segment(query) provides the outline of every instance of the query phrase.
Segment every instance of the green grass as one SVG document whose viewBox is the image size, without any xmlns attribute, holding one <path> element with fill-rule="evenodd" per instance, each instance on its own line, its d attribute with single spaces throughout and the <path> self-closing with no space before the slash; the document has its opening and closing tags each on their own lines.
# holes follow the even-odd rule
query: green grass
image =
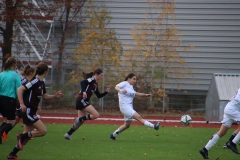
<svg viewBox="0 0 240 160">
<path fill-rule="evenodd" d="M 67 141 L 62 137 L 71 126 L 72 125 L 60 124 L 47 124 L 48 132 L 46 136 L 38 138 L 36 138 L 28 143 L 23 150 L 18 153 L 19 160 L 101 160 L 155 160 L 159 159 L 164 160 L 201 160 L 203 159 L 198 152 L 199 149 L 203 147 L 217 130 L 218 129 L 202 128 L 176 127 L 166 127 L 162 128 L 158 131 L 144 126 L 132 126 L 127 130 L 117 137 L 116 141 L 109 140 L 109 134 L 119 127 L 115 125 L 83 125 L 78 131 L 73 134 L 73 141 Z M 219 157 L 222 160 L 230 159 L 231 160 L 240 159 L 239 155 L 234 154 L 231 150 L 223 149 L 222 146 L 234 130 L 229 130 L 228 134 L 221 139 L 219 141 L 211 150 L 209 154 L 210 159 L 215 159 Z M 21 130 L 23 129 L 19 123 L 9 134 L 8 141 L 0 145 L 0 160 L 4 160 L 8 154 L 16 144 L 16 134 L 23 131 Z"/>
</svg>

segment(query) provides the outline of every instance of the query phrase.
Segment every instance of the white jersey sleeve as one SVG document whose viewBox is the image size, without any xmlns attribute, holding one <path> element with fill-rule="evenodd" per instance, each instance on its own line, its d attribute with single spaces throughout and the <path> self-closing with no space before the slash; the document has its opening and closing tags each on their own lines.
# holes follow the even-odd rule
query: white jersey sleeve
<svg viewBox="0 0 240 160">
<path fill-rule="evenodd" d="M 122 89 L 126 86 L 128 82 L 126 81 L 124 81 L 116 85 L 120 88 L 121 89 Z"/>
</svg>

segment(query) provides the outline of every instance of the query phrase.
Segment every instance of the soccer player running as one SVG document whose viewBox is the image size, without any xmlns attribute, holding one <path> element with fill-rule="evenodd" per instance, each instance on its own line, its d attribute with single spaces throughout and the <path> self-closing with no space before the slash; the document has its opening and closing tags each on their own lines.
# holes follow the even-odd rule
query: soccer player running
<svg viewBox="0 0 240 160">
<path fill-rule="evenodd" d="M 21 79 L 21 84 L 23 85 L 27 83 L 28 81 L 32 80 L 32 79 L 35 75 L 35 69 L 32 67 L 28 65 L 24 67 L 24 70 L 23 70 L 21 75 L 25 77 Z M 16 124 L 19 123 L 22 117 L 21 116 L 21 108 L 19 102 L 18 103 L 16 113 Z"/>
<path fill-rule="evenodd" d="M 70 129 L 64 136 L 65 139 L 70 140 L 72 139 L 71 135 L 87 120 L 93 120 L 98 118 L 99 117 L 99 113 L 98 112 L 89 102 L 91 97 L 94 92 L 98 98 L 102 98 L 103 97 L 109 92 L 111 87 L 109 86 L 108 85 L 104 93 L 100 93 L 98 89 L 98 87 L 97 80 L 98 80 L 102 79 L 103 75 L 103 71 L 101 69 L 97 69 L 92 72 L 88 73 L 83 72 L 83 74 L 82 76 L 86 79 L 80 82 L 81 88 L 81 92 L 80 90 L 79 95 L 76 101 L 76 109 L 78 112 L 78 118 L 76 118 L 73 125 Z"/>
<path fill-rule="evenodd" d="M 202 156 L 205 159 L 209 159 L 208 155 L 208 151 L 217 143 L 220 138 L 226 134 L 228 130 L 231 126 L 233 122 L 237 122 L 238 126 L 238 128 L 234 133 L 227 143 L 227 147 L 231 149 L 234 153 L 239 154 L 240 154 L 238 150 L 237 149 L 236 144 L 240 139 L 240 132 L 238 132 L 240 128 L 240 89 L 238 89 L 237 94 L 229 101 L 224 110 L 223 120 L 221 122 L 222 124 L 218 132 L 215 134 L 213 136 L 208 142 L 205 147 L 202 148 L 199 152 Z"/>
<path fill-rule="evenodd" d="M 39 63 L 36 68 L 35 75 L 36 73 L 36 77 L 32 80 L 24 85 L 20 86 L 18 89 L 18 97 L 22 112 L 22 117 L 24 125 L 26 125 L 26 133 L 20 134 L 17 135 L 17 144 L 10 153 L 7 157 L 9 159 L 13 159 L 18 160 L 17 153 L 18 151 L 23 149 L 23 146 L 27 143 L 30 138 L 35 137 L 39 137 L 44 136 L 47 132 L 47 130 L 45 126 L 41 120 L 40 120 L 36 114 L 37 109 L 41 98 L 46 99 L 54 99 L 63 96 L 63 94 L 59 91 L 55 92 L 54 95 L 50 95 L 46 93 L 45 84 L 43 80 L 47 75 L 48 73 L 48 67 L 47 65 L 43 63 Z M 36 128 L 38 130 L 33 130 Z"/>
<path fill-rule="evenodd" d="M 21 80 L 19 75 L 15 72 L 17 62 L 15 58 L 11 57 L 9 57 L 6 61 L 4 67 L 4 71 L 0 73 L 0 111 L 4 119 L 4 120 L 0 127 L 0 145 L 2 142 L 2 135 L 7 135 L 10 130 L 14 127 L 15 123 L 15 118 L 16 120 L 15 114 L 17 102 L 17 89 L 21 84 Z"/>
<path fill-rule="evenodd" d="M 125 123 L 121 126 L 112 134 L 110 134 L 110 138 L 113 140 L 116 140 L 116 136 L 117 136 L 122 132 L 130 127 L 133 118 L 134 119 L 135 119 L 144 125 L 156 129 L 154 130 L 158 130 L 160 125 L 160 122 L 155 123 L 157 124 L 152 124 L 152 123 L 148 121 L 143 119 L 133 108 L 133 100 L 135 96 L 142 96 L 149 97 L 153 95 L 149 94 L 141 93 L 135 91 L 133 87 L 133 86 L 136 82 L 136 76 L 132 73 L 131 73 L 124 79 L 126 80 L 116 85 L 114 89 L 118 91 L 119 103 L 121 113 L 125 116 L 124 117 Z"/>
</svg>

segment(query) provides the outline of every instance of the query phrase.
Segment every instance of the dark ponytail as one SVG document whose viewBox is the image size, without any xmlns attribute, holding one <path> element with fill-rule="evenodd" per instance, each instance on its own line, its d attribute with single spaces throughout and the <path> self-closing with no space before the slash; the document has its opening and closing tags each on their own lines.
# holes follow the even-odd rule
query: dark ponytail
<svg viewBox="0 0 240 160">
<path fill-rule="evenodd" d="M 84 77 L 84 79 L 87 79 L 92 77 L 93 76 L 93 72 L 88 73 L 84 72 L 82 72 L 82 77 Z"/>
<path fill-rule="evenodd" d="M 83 72 L 82 71 L 82 75 L 84 78 L 85 79 L 91 78 L 93 75 L 97 74 L 98 75 L 104 72 L 100 69 L 95 69 L 94 71 L 89 73 Z"/>
<path fill-rule="evenodd" d="M 6 61 L 4 65 L 4 70 L 10 70 L 10 69 L 14 64 L 15 66 L 17 62 L 15 58 L 11 57 L 9 57 Z"/>
<path fill-rule="evenodd" d="M 41 62 L 42 63 L 38 63 L 37 67 L 36 65 L 36 70 L 35 75 L 43 75 L 45 71 L 48 71 L 48 67 L 45 63 Z"/>
<path fill-rule="evenodd" d="M 35 69 L 29 65 L 27 65 L 24 69 L 22 73 L 22 75 L 26 77 L 27 76 L 29 76 L 32 71 L 34 74 Z"/>
<path fill-rule="evenodd" d="M 130 79 L 135 76 L 133 73 L 130 73 L 125 79 L 124 81 L 127 81 L 130 77 Z"/>
</svg>

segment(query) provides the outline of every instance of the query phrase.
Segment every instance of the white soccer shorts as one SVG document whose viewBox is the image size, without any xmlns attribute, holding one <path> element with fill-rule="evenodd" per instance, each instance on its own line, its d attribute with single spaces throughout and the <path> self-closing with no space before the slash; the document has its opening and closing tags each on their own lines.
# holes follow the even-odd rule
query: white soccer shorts
<svg viewBox="0 0 240 160">
<path fill-rule="evenodd" d="M 124 121 L 132 121 L 133 117 L 132 119 L 133 115 L 137 112 L 133 109 L 133 105 L 131 104 L 120 104 L 120 110 L 121 112 L 124 116 Z"/>
<path fill-rule="evenodd" d="M 239 123 L 240 121 L 240 111 L 239 107 L 237 107 L 233 105 L 230 103 L 228 103 L 225 108 L 224 111 L 223 120 L 221 122 L 223 125 L 229 128 L 231 127 L 232 123 L 236 122 Z"/>
</svg>

